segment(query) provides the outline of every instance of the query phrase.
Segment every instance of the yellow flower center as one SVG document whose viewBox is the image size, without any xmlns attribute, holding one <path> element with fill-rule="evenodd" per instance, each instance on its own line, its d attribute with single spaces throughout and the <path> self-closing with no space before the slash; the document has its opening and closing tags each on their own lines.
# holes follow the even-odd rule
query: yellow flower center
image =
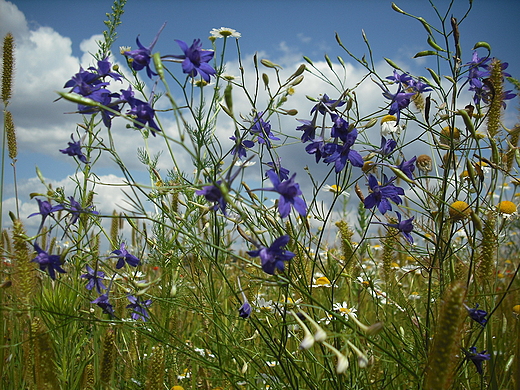
<svg viewBox="0 0 520 390">
<path fill-rule="evenodd" d="M 392 115 L 388 115 L 384 116 L 381 120 L 381 124 L 387 122 L 392 121 L 397 122 L 397 120 L 396 116 Z"/>
<path fill-rule="evenodd" d="M 517 212 L 517 207 L 513 202 L 509 201 L 501 201 L 497 206 L 497 208 L 500 213 L 507 214 L 509 215 Z"/>
<path fill-rule="evenodd" d="M 350 313 L 351 311 L 350 309 L 342 307 L 340 307 L 339 310 L 339 312 L 344 313 Z"/>
<path fill-rule="evenodd" d="M 341 190 L 342 189 L 338 186 L 334 184 L 329 187 L 329 191 L 335 193 L 339 193 Z"/>
<path fill-rule="evenodd" d="M 327 277 L 323 276 L 318 278 L 317 277 L 315 284 L 319 286 L 330 285 L 331 283 L 329 279 Z"/>
<path fill-rule="evenodd" d="M 513 306 L 513 308 L 512 309 L 515 314 L 520 315 L 520 304 L 518 305 Z"/>
<path fill-rule="evenodd" d="M 451 126 L 445 126 L 441 132 L 441 137 L 445 138 L 446 139 L 453 139 L 457 140 L 460 139 L 460 130 L 457 128 L 456 127 L 452 129 Z"/>
<path fill-rule="evenodd" d="M 452 203 L 449 210 L 449 214 L 452 219 L 456 221 L 465 219 L 466 218 L 470 215 L 472 211 L 467 203 L 463 201 L 457 201 L 453 203 Z"/>
</svg>

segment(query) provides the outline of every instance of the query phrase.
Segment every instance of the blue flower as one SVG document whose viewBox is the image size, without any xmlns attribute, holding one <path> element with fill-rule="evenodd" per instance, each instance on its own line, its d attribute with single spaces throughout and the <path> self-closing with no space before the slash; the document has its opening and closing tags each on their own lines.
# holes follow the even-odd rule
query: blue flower
<svg viewBox="0 0 520 390">
<path fill-rule="evenodd" d="M 34 245 L 34 249 L 37 253 L 37 257 L 32 260 L 31 261 L 39 264 L 40 270 L 45 271 L 46 269 L 50 277 L 54 280 L 56 279 L 56 271 L 60 273 L 66 273 L 66 271 L 61 268 L 61 257 L 58 255 L 50 255 L 44 251 L 35 243 Z"/>
<path fill-rule="evenodd" d="M 133 310 L 131 317 L 133 320 L 137 320 L 141 319 L 146 322 L 149 315 L 146 308 L 152 304 L 152 301 L 149 299 L 145 301 L 141 301 L 141 299 L 136 297 L 132 295 L 128 295 L 127 297 L 130 302 L 131 303 L 125 307 Z"/>
<path fill-rule="evenodd" d="M 394 139 L 390 139 L 386 140 L 387 139 L 383 136 L 382 135 L 381 144 L 381 148 L 376 151 L 384 156 L 387 156 L 391 154 L 394 150 L 397 145 L 397 143 Z"/>
<path fill-rule="evenodd" d="M 118 258 L 118 261 L 116 265 L 116 269 L 120 269 L 124 266 L 125 262 L 129 265 L 136 268 L 140 261 L 137 257 L 131 254 L 126 250 L 124 241 L 120 245 L 120 249 L 112 251 L 111 254 L 115 254 L 115 256 L 110 256 L 107 258 Z"/>
<path fill-rule="evenodd" d="M 71 213 L 72 217 L 70 223 L 70 225 L 75 224 L 79 218 L 80 214 L 83 213 L 88 213 L 97 215 L 100 213 L 94 210 L 87 210 L 93 206 L 88 206 L 87 209 L 83 209 L 79 203 L 73 198 L 75 197 L 70 196 L 69 198 L 70 204 L 70 208 L 67 210 Z"/>
<path fill-rule="evenodd" d="M 305 216 L 307 212 L 307 207 L 305 201 L 299 197 L 302 193 L 299 187 L 299 184 L 294 181 L 295 174 L 292 175 L 290 179 L 281 181 L 277 173 L 273 170 L 268 170 L 266 174 L 272 182 L 274 187 L 265 189 L 267 191 L 275 191 L 281 195 L 278 202 L 278 208 L 281 218 L 285 218 L 290 214 L 291 204 L 301 216 Z"/>
<path fill-rule="evenodd" d="M 358 133 L 356 128 L 354 128 L 347 133 L 336 135 L 345 142 L 341 145 L 334 143 L 326 144 L 324 147 L 324 154 L 327 156 L 323 159 L 325 163 L 330 163 L 334 162 L 336 174 L 342 171 L 346 165 L 347 159 L 354 166 L 359 167 L 363 167 L 364 161 L 361 155 L 356 151 L 351 149 L 357 138 Z"/>
<path fill-rule="evenodd" d="M 412 180 L 414 179 L 412 171 L 413 172 L 415 168 L 415 163 L 417 159 L 416 155 L 413 158 L 407 161 L 405 160 L 400 163 L 397 167 L 399 170 L 403 172 L 406 176 Z"/>
<path fill-rule="evenodd" d="M 390 108 L 388 114 L 391 115 L 396 115 L 397 119 L 397 124 L 399 124 L 401 110 L 405 109 L 409 106 L 411 99 L 416 93 L 414 92 L 402 92 L 401 86 L 399 86 L 398 93 L 392 94 L 387 90 L 382 93 L 384 97 L 391 100 Z"/>
<path fill-rule="evenodd" d="M 404 220 L 403 221 L 400 212 L 396 212 L 398 219 L 398 223 L 388 223 L 374 222 L 372 223 L 380 224 L 397 229 L 401 232 L 407 241 L 411 244 L 413 244 L 414 240 L 411 234 L 410 234 L 413 230 L 413 223 L 414 217 Z"/>
<path fill-rule="evenodd" d="M 285 267 L 284 262 L 292 259 L 295 255 L 294 253 L 282 249 L 283 246 L 287 245 L 289 241 L 289 235 L 284 235 L 275 240 L 270 247 L 260 246 L 259 250 L 247 251 L 248 255 L 252 257 L 260 257 L 263 271 L 268 274 L 273 275 L 276 269 L 283 271 Z"/>
<path fill-rule="evenodd" d="M 315 138 L 315 134 L 317 126 L 315 125 L 315 121 L 303 120 L 296 119 L 303 124 L 295 129 L 304 132 L 301 137 L 301 141 L 304 142 L 311 141 Z"/>
<path fill-rule="evenodd" d="M 73 134 L 71 134 L 71 138 L 72 142 L 68 142 L 68 146 L 66 149 L 58 150 L 62 153 L 66 154 L 70 156 L 74 156 L 78 157 L 79 160 L 84 163 L 87 164 L 88 162 L 86 157 L 81 150 L 81 143 L 79 139 L 76 143 L 76 141 L 74 141 Z"/>
<path fill-rule="evenodd" d="M 175 40 L 183 51 L 185 55 L 177 55 L 165 56 L 164 58 L 170 57 L 183 60 L 182 65 L 183 72 L 193 78 L 199 74 L 206 82 L 210 83 L 210 76 L 215 75 L 216 73 L 215 69 L 207 63 L 212 60 L 215 51 L 209 50 L 205 50 L 201 48 L 202 46 L 200 39 L 195 39 L 190 47 L 182 40 Z"/>
<path fill-rule="evenodd" d="M 380 212 L 383 214 L 392 209 L 392 207 L 389 200 L 390 200 L 397 204 L 401 204 L 403 202 L 399 195 L 404 195 L 404 190 L 400 187 L 396 187 L 391 183 L 395 180 L 395 176 L 389 180 L 387 179 L 386 175 L 383 175 L 384 179 L 384 183 L 380 185 L 377 179 L 374 175 L 370 174 L 368 179 L 368 183 L 371 193 L 365 198 L 364 203 L 365 208 L 370 209 L 377 205 Z"/>
<path fill-rule="evenodd" d="M 195 194 L 200 196 L 204 196 L 208 202 L 214 202 L 214 205 L 209 209 L 217 211 L 219 208 L 225 216 L 226 214 L 226 209 L 227 203 L 221 189 L 222 181 L 218 180 L 215 185 L 204 186 L 201 190 L 196 190 Z"/>
<path fill-rule="evenodd" d="M 42 216 L 42 220 L 41 224 L 43 225 L 44 222 L 46 218 L 54 212 L 64 209 L 64 205 L 59 204 L 53 207 L 49 201 L 41 201 L 41 200 L 37 198 L 36 200 L 38 203 L 39 208 L 39 212 L 33 213 L 32 214 L 28 216 L 28 218 L 32 217 L 36 215 L 40 215 Z"/>
<path fill-rule="evenodd" d="M 324 151 L 325 144 L 322 138 L 318 137 L 317 137 L 308 145 L 307 145 L 305 149 L 308 154 L 313 154 L 315 155 L 316 163 L 318 163 L 322 157 L 325 157 L 325 149 Z"/>
<path fill-rule="evenodd" d="M 336 110 L 337 107 L 339 107 L 343 106 L 346 102 L 341 100 L 331 100 L 326 93 L 325 93 L 319 103 L 314 106 L 311 110 L 311 114 L 315 112 L 316 110 L 323 115 L 327 113 L 331 113 Z"/>
<path fill-rule="evenodd" d="M 267 177 L 267 172 L 273 171 L 274 172 L 279 176 L 281 182 L 282 181 L 289 179 L 289 175 L 290 171 L 287 169 L 281 166 L 281 160 L 279 157 L 276 163 L 271 161 L 266 163 L 271 169 L 265 172 Z"/>
<path fill-rule="evenodd" d="M 155 110 L 151 107 L 150 103 L 145 102 L 140 100 L 133 97 L 134 94 L 130 86 L 128 90 L 121 90 L 124 101 L 128 102 L 131 108 L 126 114 L 134 119 L 138 123 L 133 123 L 137 129 L 141 129 L 146 125 L 151 128 L 151 132 L 154 137 L 156 136 L 155 131 L 161 132 L 161 130 L 156 123 L 154 119 L 155 114 Z"/>
<path fill-rule="evenodd" d="M 105 273 L 101 271 L 94 271 L 88 264 L 86 266 L 87 273 L 82 275 L 80 277 L 88 280 L 86 287 L 87 290 L 92 290 L 95 286 L 98 293 L 101 294 L 101 290 L 107 289 L 106 288 L 102 281 L 105 277 Z"/>
<path fill-rule="evenodd" d="M 470 308 L 466 306 L 466 308 L 468 312 L 469 317 L 480 324 L 480 325 L 485 326 L 486 322 L 488 321 L 486 317 L 489 314 L 484 310 L 478 309 L 479 305 L 480 304 L 476 304 L 475 308 Z"/>
<path fill-rule="evenodd" d="M 99 297 L 92 301 L 90 302 L 95 304 L 101 308 L 105 313 L 110 315 L 113 316 L 114 314 L 114 310 L 112 305 L 109 301 L 108 297 L 108 293 L 106 293 L 99 296 Z"/>
<path fill-rule="evenodd" d="M 135 39 L 139 49 L 123 52 L 123 56 L 124 55 L 131 58 L 131 66 L 135 71 L 139 71 L 146 67 L 147 77 L 151 78 L 157 74 L 151 70 L 150 66 L 151 56 L 151 52 L 156 43 L 158 39 L 160 34 L 165 27 L 166 23 L 164 23 L 150 45 L 148 47 L 144 47 L 139 40 L 139 36 Z"/>
<path fill-rule="evenodd" d="M 483 374 L 483 370 L 482 366 L 484 361 L 490 360 L 490 354 L 485 354 L 486 350 L 482 351 L 483 352 L 478 353 L 476 347 L 471 347 L 470 346 L 469 351 L 463 350 L 465 352 L 466 356 L 467 359 L 472 361 L 475 365 L 478 373 L 481 375 Z"/>
<path fill-rule="evenodd" d="M 232 148 L 231 153 L 233 155 L 237 154 L 239 158 L 245 158 L 247 157 L 247 153 L 246 148 L 250 148 L 254 147 L 254 142 L 250 140 L 247 140 L 241 139 L 240 142 L 237 142 L 237 138 L 234 136 L 232 136 L 228 138 L 232 140 L 236 143 L 234 147 Z"/>
<path fill-rule="evenodd" d="M 250 317 L 252 309 L 251 306 L 247 300 L 246 300 L 239 309 L 239 315 L 240 317 L 245 319 Z"/>
<path fill-rule="evenodd" d="M 274 140 L 281 140 L 275 136 L 271 132 L 271 126 L 269 122 L 262 120 L 263 112 L 259 112 L 255 115 L 254 122 L 250 129 L 251 134 L 258 136 L 258 142 L 262 144 L 266 144 L 269 148 L 271 145 L 269 139 Z"/>
</svg>

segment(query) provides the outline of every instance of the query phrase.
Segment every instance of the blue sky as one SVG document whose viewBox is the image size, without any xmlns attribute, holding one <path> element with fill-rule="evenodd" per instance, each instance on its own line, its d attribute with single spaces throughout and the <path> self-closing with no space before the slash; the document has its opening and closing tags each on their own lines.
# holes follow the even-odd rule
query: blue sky
<svg viewBox="0 0 520 390">
<path fill-rule="evenodd" d="M 125 63 L 117 51 L 119 46 L 135 46 L 135 38 L 139 33 L 142 44 L 148 45 L 164 22 L 168 23 L 155 48 L 163 54 L 180 54 L 174 38 L 189 42 L 200 37 L 210 48 L 207 38 L 211 29 L 223 26 L 234 28 L 242 34 L 240 41 L 242 57 L 250 59 L 255 52 L 282 65 L 289 73 L 301 63 L 303 54 L 317 62 L 322 62 L 325 52 L 334 60 L 339 54 L 348 62 L 352 62 L 337 45 L 334 36 L 338 32 L 344 44 L 358 57 L 368 52 L 360 33 L 363 29 L 370 42 L 375 60 L 389 76 L 393 70 L 383 62 L 383 57 L 391 58 L 404 69 L 416 74 L 428 76 L 425 70 L 426 60 L 411 60 L 416 52 L 428 49 L 424 28 L 416 21 L 392 10 L 390 1 L 375 0 L 343 1 L 268 0 L 216 1 L 128 0 L 115 48 L 117 62 Z M 64 113 L 72 110 L 71 105 L 63 101 L 52 103 L 64 83 L 82 66 L 89 66 L 88 51 L 96 51 L 93 36 L 104 31 L 105 13 L 110 12 L 112 1 L 92 1 L 16 0 L 12 2 L 0 0 L 0 32 L 3 37 L 9 30 L 14 33 L 19 53 L 15 83 L 15 94 L 11 107 L 18 130 L 19 160 L 17 165 L 20 192 L 35 192 L 42 189 L 35 175 L 35 164 L 40 167 L 45 177 L 57 185 L 63 185 L 76 168 L 71 158 L 56 152 L 66 146 L 79 118 Z M 509 72 L 515 77 L 520 77 L 519 24 L 520 2 L 513 0 L 474 0 L 473 10 L 460 27 L 464 63 L 470 61 L 474 43 L 485 40 L 492 46 L 492 55 L 509 62 Z M 434 10 L 427 0 L 395 1 L 404 10 L 438 25 Z M 308 112 L 309 104 L 303 96 L 324 93 L 317 85 L 308 84 L 308 89 L 293 101 L 300 113 Z M 7 170 L 5 190 L 5 211 L 12 206 L 12 174 Z M 460 19 L 467 9 L 468 1 L 456 0 L 449 13 Z M 127 143 L 120 152 L 130 158 L 135 152 L 134 138 L 128 136 L 120 141 Z M 99 173 L 115 181 L 120 180 L 110 166 L 99 165 Z M 24 197 L 22 215 L 35 211 L 35 202 Z M 437 8 L 442 15 L 446 12 L 449 1 L 437 1 Z M 110 207 L 120 201 L 101 191 L 100 197 L 106 196 L 111 199 Z M 359 76 L 353 63 L 352 78 Z M 234 59 L 231 51 L 229 60 Z"/>
</svg>

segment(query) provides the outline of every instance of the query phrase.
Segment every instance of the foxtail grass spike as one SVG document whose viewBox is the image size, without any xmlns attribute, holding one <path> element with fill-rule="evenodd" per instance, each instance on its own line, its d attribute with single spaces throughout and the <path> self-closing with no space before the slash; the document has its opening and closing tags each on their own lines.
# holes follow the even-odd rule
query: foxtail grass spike
<svg viewBox="0 0 520 390">
<path fill-rule="evenodd" d="M 152 354 L 148 368 L 147 374 L 146 389 L 149 390 L 159 389 L 163 386 L 164 380 L 165 370 L 165 366 L 164 351 L 163 347 L 159 345 L 153 348 Z"/>
<path fill-rule="evenodd" d="M 12 95 L 13 77 L 15 61 L 14 58 L 14 39 L 13 34 L 9 33 L 4 37 L 3 48 L 3 61 L 2 84 L 2 99 L 5 105 L 7 105 Z"/>
<path fill-rule="evenodd" d="M 31 259 L 31 251 L 27 243 L 25 230 L 22 222 L 16 219 L 13 223 L 13 231 L 12 235 L 14 264 L 13 281 L 14 287 L 20 301 L 25 305 L 29 305 L 34 294 L 36 285 L 35 270 L 36 264 L 30 261 Z"/>
<path fill-rule="evenodd" d="M 113 213 L 113 217 L 111 220 L 110 238 L 113 249 L 117 249 L 119 245 L 118 243 L 119 223 L 119 218 L 118 214 L 116 210 L 114 210 Z"/>
<path fill-rule="evenodd" d="M 501 61 L 497 59 L 492 59 L 490 66 L 490 74 L 489 81 L 492 86 L 492 98 L 487 117 L 487 128 L 490 138 L 496 137 L 499 131 L 500 125 L 503 100 L 503 85 L 504 81 L 503 78 L 502 65 Z"/>
<path fill-rule="evenodd" d="M 6 133 L 8 150 L 9 156 L 12 160 L 15 160 L 17 156 L 17 148 L 16 133 L 13 119 L 11 111 L 6 110 L 4 113 L 4 128 Z"/>
<path fill-rule="evenodd" d="M 85 366 L 83 374 L 83 383 L 82 390 L 94 390 L 95 388 L 95 375 L 94 368 L 93 364 L 90 363 Z"/>
<path fill-rule="evenodd" d="M 429 352 L 423 389 L 440 390 L 449 389 L 453 380 L 454 370 L 459 361 L 460 344 L 462 336 L 461 327 L 464 316 L 465 309 L 463 304 L 466 292 L 464 284 L 460 281 L 455 281 L 445 292 L 443 302 L 435 328 L 435 332 L 433 336 L 433 344 Z"/>
<path fill-rule="evenodd" d="M 507 172 L 511 172 L 515 158 L 515 151 L 517 148 L 520 137 L 520 124 L 517 124 L 509 133 L 509 138 L 508 142 L 509 146 L 507 151 L 505 160 L 506 160 L 505 168 Z"/>
<path fill-rule="evenodd" d="M 112 374 L 114 369 L 116 353 L 115 348 L 115 331 L 112 329 L 108 329 L 103 342 L 102 357 L 100 373 L 100 377 L 101 383 L 106 385 L 111 383 Z"/>
<path fill-rule="evenodd" d="M 34 369 L 36 388 L 43 390 L 59 390 L 60 388 L 57 379 L 56 371 L 57 371 L 54 352 L 51 339 L 45 325 L 39 317 L 34 317 L 31 326 L 31 330 L 33 343 L 34 357 Z"/>
<path fill-rule="evenodd" d="M 352 239 L 354 233 L 353 231 L 344 220 L 336 222 L 336 227 L 338 228 L 341 240 L 341 250 L 344 261 L 345 267 L 345 272 L 349 273 L 351 267 L 352 267 L 354 256 L 353 244 Z"/>
<path fill-rule="evenodd" d="M 482 235 L 482 239 L 480 247 L 480 252 L 477 273 L 480 280 L 489 280 L 493 275 L 493 269 L 495 262 L 495 254 L 498 243 L 498 238 L 495 232 L 495 218 L 493 214 L 489 212 L 483 225 Z"/>
</svg>

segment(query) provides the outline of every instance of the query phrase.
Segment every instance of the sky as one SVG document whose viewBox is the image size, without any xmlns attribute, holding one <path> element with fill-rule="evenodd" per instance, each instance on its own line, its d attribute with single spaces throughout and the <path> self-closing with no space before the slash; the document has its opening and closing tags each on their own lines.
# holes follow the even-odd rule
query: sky
<svg viewBox="0 0 520 390">
<path fill-rule="evenodd" d="M 167 23 L 154 49 L 162 54 L 181 54 L 175 38 L 191 43 L 196 38 L 202 39 L 204 47 L 209 48 L 209 30 L 223 26 L 235 29 L 243 35 L 239 41 L 246 72 L 254 72 L 250 61 L 255 53 L 282 66 L 282 75 L 288 76 L 308 57 L 326 74 L 331 75 L 324 60 L 325 53 L 338 65 L 337 56 L 341 56 L 348 65 L 347 83 L 354 84 L 365 72 L 336 44 L 335 33 L 339 34 L 346 47 L 359 58 L 369 53 L 361 32 L 368 38 L 375 63 L 383 76 L 392 74 L 392 68 L 384 62 L 384 57 L 390 58 L 402 68 L 414 74 L 428 76 L 425 66 L 432 67 L 429 58 L 411 59 L 415 53 L 428 49 L 425 31 L 420 23 L 392 10 L 390 1 L 376 0 L 311 1 L 303 0 L 230 0 L 224 1 L 128 0 L 113 50 L 115 63 L 125 66 L 124 58 L 117 52 L 120 45 L 136 47 L 135 40 L 138 35 L 145 46 L 150 43 L 163 23 Z M 72 191 L 74 186 L 69 176 L 75 173 L 76 165 L 72 158 L 57 152 L 66 146 L 80 119 L 71 103 L 56 100 L 56 91 L 64 91 L 63 86 L 82 66 L 86 68 L 94 64 L 90 53 L 97 51 L 96 41 L 105 27 L 103 22 L 112 5 L 111 1 L 92 0 L 87 2 L 46 0 L 0 0 L 0 31 L 2 38 L 8 32 L 13 32 L 16 43 L 16 68 L 13 99 L 9 107 L 13 114 L 17 130 L 19 155 L 16 167 L 22 217 L 37 211 L 36 201 L 29 199 L 28 194 L 45 190 L 35 172 L 37 165 L 45 178 L 54 187 L 65 186 L 66 191 Z M 520 2 L 513 0 L 474 0 L 472 11 L 460 26 L 463 62 L 471 61 L 472 46 L 479 41 L 487 41 L 491 46 L 493 55 L 509 63 L 508 71 L 516 78 L 520 77 L 519 23 Z M 315 78 L 307 77 L 289 101 L 290 108 L 299 110 L 298 119 L 309 119 L 308 113 L 312 105 L 304 95 L 318 97 L 325 92 L 333 97 L 336 92 Z M 130 169 L 145 178 L 143 166 L 135 160 L 137 145 L 141 143 L 139 133 L 122 127 L 114 129 L 118 150 Z M 124 204 L 123 195 L 107 185 L 97 188 L 97 209 L 107 214 Z M 401 9 L 438 25 L 434 8 L 425 0 L 395 1 Z M 358 90 L 358 96 L 367 112 L 382 105 L 381 91 L 374 83 L 368 83 Z M 14 209 L 13 173 L 8 165 L 4 181 L 3 226 L 8 226 L 7 212 Z M 107 158 L 96 165 L 96 171 L 104 183 L 122 183 L 122 176 Z M 284 160 L 292 170 L 301 172 L 303 165 L 301 158 L 302 147 L 298 144 Z M 468 7 L 468 0 L 455 0 L 449 14 L 461 19 Z M 281 124 L 287 132 L 299 125 L 293 118 L 284 118 Z M 227 57 L 231 73 L 237 75 L 239 70 L 232 71 L 237 51 L 230 50 Z M 510 110 L 504 121 L 511 127 L 517 119 L 515 110 Z M 450 1 L 437 1 L 437 11 L 444 16 Z M 225 123 L 218 130 L 225 141 L 230 135 Z M 237 102 L 236 107 L 243 115 L 248 113 L 248 105 Z M 39 221 L 34 218 L 28 221 L 29 227 L 37 227 Z M 168 168 L 168 160 L 159 166 L 164 173 Z M 187 163 L 187 158 L 181 156 L 180 160 Z M 310 158 L 304 164 L 313 164 Z"/>
</svg>

